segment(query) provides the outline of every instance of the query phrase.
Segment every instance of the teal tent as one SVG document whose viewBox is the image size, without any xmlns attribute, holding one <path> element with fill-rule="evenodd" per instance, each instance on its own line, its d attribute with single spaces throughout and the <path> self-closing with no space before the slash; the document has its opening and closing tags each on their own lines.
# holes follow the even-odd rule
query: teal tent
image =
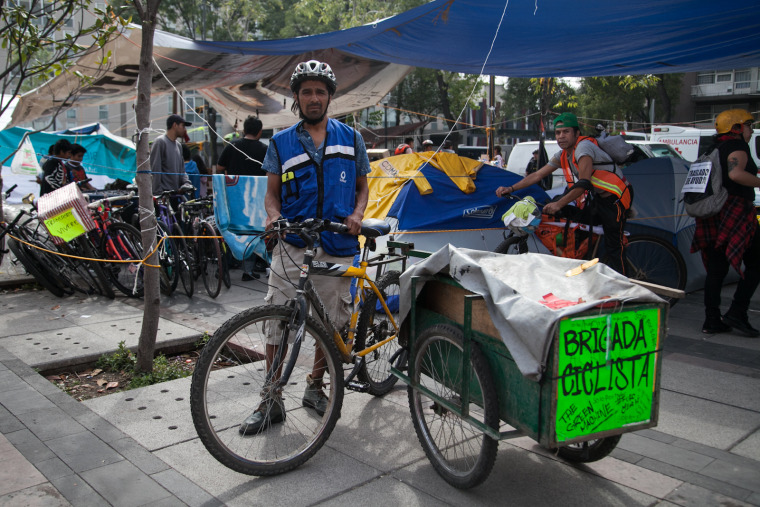
<svg viewBox="0 0 760 507">
<path fill-rule="evenodd" d="M 77 143 L 83 146 L 87 151 L 82 162 L 88 176 L 103 176 L 113 179 L 117 178 L 133 182 L 136 168 L 136 152 L 134 144 L 130 141 L 113 134 L 104 127 L 97 124 L 91 128 L 79 128 L 66 133 L 40 132 L 28 134 L 38 158 L 48 154 L 49 147 L 60 139 L 65 139 L 72 143 Z M 25 133 L 33 131 L 18 127 L 13 127 L 8 129 L 0 131 L 0 160 L 4 160 L 16 150 Z M 4 179 L 8 178 L 10 171 L 11 158 L 4 163 L 3 175 Z M 92 132 L 86 134 L 80 132 Z"/>
</svg>

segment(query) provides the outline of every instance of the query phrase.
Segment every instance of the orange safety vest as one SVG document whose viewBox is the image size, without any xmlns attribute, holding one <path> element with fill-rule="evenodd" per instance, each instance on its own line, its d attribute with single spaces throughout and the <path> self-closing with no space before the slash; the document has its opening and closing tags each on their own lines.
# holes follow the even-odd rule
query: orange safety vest
<svg viewBox="0 0 760 507">
<path fill-rule="evenodd" d="M 411 147 L 407 144 L 400 144 L 395 150 L 394 155 L 397 155 L 404 154 L 407 149 L 411 149 Z"/>
<path fill-rule="evenodd" d="M 600 190 L 616 195 L 625 209 L 629 209 L 631 204 L 631 192 L 627 182 L 624 177 L 619 176 L 613 172 L 599 169 L 594 171 L 591 178 L 591 182 L 592 186 Z M 568 187 L 575 183 L 574 176 L 571 171 L 568 156 L 568 150 L 563 150 L 560 159 L 561 165 Z M 580 135 L 572 149 L 572 161 L 577 169 L 578 163 L 574 155 L 577 144 L 584 140 L 588 140 L 599 146 L 596 138 Z M 582 207 L 583 203 L 580 198 L 579 206 Z M 609 163 L 614 166 L 614 161 Z"/>
</svg>

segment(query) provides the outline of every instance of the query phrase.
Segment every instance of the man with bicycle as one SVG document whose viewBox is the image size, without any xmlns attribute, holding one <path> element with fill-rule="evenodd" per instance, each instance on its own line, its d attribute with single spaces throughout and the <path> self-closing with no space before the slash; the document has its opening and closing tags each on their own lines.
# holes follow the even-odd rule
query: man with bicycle
<svg viewBox="0 0 760 507">
<path fill-rule="evenodd" d="M 608 265 L 625 276 L 625 267 L 624 230 L 627 211 L 632 203 L 632 191 L 622 174 L 609 155 L 598 146 L 594 138 L 581 136 L 577 117 L 571 113 L 562 113 L 554 120 L 556 140 L 562 151 L 554 155 L 547 164 L 513 185 L 505 187 L 501 186 L 496 189 L 496 196 L 504 196 L 539 182 L 559 168 L 563 169 L 568 186 L 564 194 L 557 200 L 546 204 L 543 209 L 543 213 L 550 215 L 562 214 L 572 220 L 594 225 L 601 224 L 604 232 L 606 251 L 608 255 Z M 575 201 L 578 206 L 569 206 Z"/>
<path fill-rule="evenodd" d="M 361 136 L 354 129 L 327 116 L 327 110 L 337 85 L 332 69 L 327 63 L 311 60 L 297 65 L 291 77 L 290 85 L 294 100 L 292 111 L 299 114 L 301 122 L 276 134 L 271 140 L 262 167 L 267 173 L 267 191 L 265 199 L 268 230 L 282 217 L 290 221 L 301 221 L 308 218 L 324 218 L 347 225 L 350 234 L 322 232 L 314 262 L 349 264 L 358 251 L 358 238 L 369 195 L 367 178 L 370 168 L 365 146 Z M 283 304 L 295 296 L 304 246 L 303 241 L 295 235 L 286 235 L 279 243 L 273 253 L 269 281 L 269 290 L 265 300 L 269 304 Z M 333 296 L 325 301 L 325 307 L 339 329 L 347 322 L 351 313 L 350 278 L 334 277 L 315 277 L 314 283 L 319 293 Z M 239 432 L 244 435 L 256 434 L 272 424 L 285 421 L 282 398 L 265 399 L 259 406 L 240 426 Z M 317 348 L 312 373 L 306 378 L 307 384 L 302 404 L 322 416 L 327 408 L 327 398 L 322 389 L 325 368 L 324 353 Z M 267 369 L 273 362 L 278 348 L 275 330 L 268 330 L 266 353 Z"/>
</svg>

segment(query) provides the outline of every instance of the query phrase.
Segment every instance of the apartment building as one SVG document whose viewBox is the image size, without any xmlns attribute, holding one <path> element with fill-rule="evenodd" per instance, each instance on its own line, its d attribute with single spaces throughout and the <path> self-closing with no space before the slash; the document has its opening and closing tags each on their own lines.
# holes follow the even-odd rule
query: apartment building
<svg viewBox="0 0 760 507">
<path fill-rule="evenodd" d="M 693 122 L 696 127 L 713 128 L 713 120 L 717 114 L 727 109 L 738 108 L 746 109 L 756 115 L 760 112 L 760 66 L 742 69 L 720 70 L 689 73 L 684 75 L 679 102 L 676 107 L 672 123 L 684 124 Z"/>
</svg>

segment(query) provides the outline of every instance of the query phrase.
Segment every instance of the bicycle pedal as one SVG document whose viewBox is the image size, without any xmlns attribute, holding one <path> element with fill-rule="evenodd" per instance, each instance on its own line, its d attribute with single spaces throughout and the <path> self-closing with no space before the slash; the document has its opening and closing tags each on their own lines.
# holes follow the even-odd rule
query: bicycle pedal
<svg viewBox="0 0 760 507">
<path fill-rule="evenodd" d="M 369 392 L 369 387 L 370 387 L 368 383 L 355 381 L 350 381 L 345 384 L 346 389 L 353 391 L 360 392 L 364 393 Z"/>
</svg>

